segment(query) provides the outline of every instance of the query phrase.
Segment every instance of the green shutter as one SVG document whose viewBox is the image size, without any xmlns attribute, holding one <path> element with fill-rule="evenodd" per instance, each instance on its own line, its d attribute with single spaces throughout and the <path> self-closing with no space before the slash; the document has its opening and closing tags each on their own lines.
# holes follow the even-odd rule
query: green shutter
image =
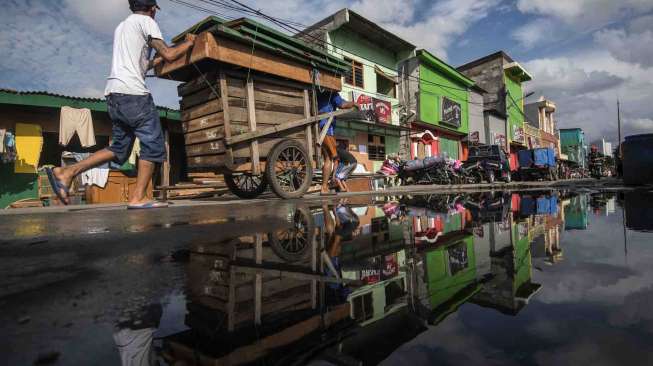
<svg viewBox="0 0 653 366">
<path fill-rule="evenodd" d="M 450 139 L 443 137 L 439 137 L 440 154 L 447 152 L 448 157 L 455 159 L 459 159 L 459 141 Z"/>
</svg>

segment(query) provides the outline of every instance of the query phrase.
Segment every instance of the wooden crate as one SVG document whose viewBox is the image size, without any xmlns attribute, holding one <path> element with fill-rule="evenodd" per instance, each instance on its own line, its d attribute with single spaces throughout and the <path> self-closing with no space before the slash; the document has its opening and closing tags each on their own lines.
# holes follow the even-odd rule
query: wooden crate
<svg viewBox="0 0 653 366">
<path fill-rule="evenodd" d="M 253 141 L 247 141 L 228 147 L 224 139 L 259 129 L 276 126 L 282 123 L 303 119 L 310 116 L 309 86 L 276 79 L 253 73 L 247 74 L 224 68 L 221 72 L 207 72 L 178 87 L 178 92 L 181 97 L 181 117 L 189 169 L 210 168 L 217 171 L 235 170 L 236 166 L 247 164 L 253 168 L 252 160 L 264 161 L 273 146 L 284 138 L 294 138 L 304 142 L 312 154 L 312 143 L 307 141 L 308 128 L 304 126 L 286 130 Z"/>
</svg>

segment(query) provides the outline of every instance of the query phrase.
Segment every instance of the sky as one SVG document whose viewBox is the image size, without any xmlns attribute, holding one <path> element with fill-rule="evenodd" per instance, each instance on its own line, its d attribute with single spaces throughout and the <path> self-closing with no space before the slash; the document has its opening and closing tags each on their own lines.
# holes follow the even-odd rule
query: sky
<svg viewBox="0 0 653 366">
<path fill-rule="evenodd" d="M 305 25 L 309 25 L 347 6 L 421 48 L 427 49 L 455 67 L 502 49 L 527 69 L 534 77 L 524 88 L 535 93 L 526 102 L 536 101 L 541 95 L 557 103 L 558 128 L 583 127 L 590 142 L 605 137 L 613 142 L 617 140 L 617 99 L 621 100 L 622 134 L 653 133 L 653 0 L 329 0 L 241 0 L 246 4 L 267 14 Z M 102 97 L 106 78 L 110 68 L 113 30 L 129 13 L 127 0 L 3 0 L 3 20 L 0 24 L 0 46 L 4 58 L 0 65 L 0 87 L 21 90 L 42 90 L 74 96 Z M 166 41 L 209 14 L 170 0 L 158 0 L 162 10 L 156 15 Z M 176 83 L 149 77 L 148 83 L 157 104 L 177 108 Z M 182 0 L 231 17 L 243 16 L 218 6 L 212 0 Z"/>
</svg>

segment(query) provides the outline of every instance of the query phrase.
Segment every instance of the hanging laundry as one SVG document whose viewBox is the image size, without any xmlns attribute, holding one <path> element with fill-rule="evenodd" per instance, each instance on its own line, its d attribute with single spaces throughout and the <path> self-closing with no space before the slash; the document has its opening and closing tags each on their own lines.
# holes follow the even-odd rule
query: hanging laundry
<svg viewBox="0 0 653 366">
<path fill-rule="evenodd" d="M 109 172 L 108 164 L 105 164 L 105 166 L 97 167 L 84 172 L 81 174 L 81 178 L 82 184 L 87 186 L 96 185 L 103 189 L 106 185 L 108 180 Z"/>
<path fill-rule="evenodd" d="M 10 131 L 6 131 L 4 139 L 4 153 L 0 154 L 0 158 L 2 163 L 10 163 L 16 161 L 16 152 L 15 135 Z"/>
<path fill-rule="evenodd" d="M 3 154 L 5 151 L 5 141 L 6 129 L 0 129 L 0 154 Z"/>
<path fill-rule="evenodd" d="M 90 147 L 96 145 L 94 130 L 92 119 L 91 112 L 88 108 L 78 109 L 66 106 L 61 107 L 60 122 L 59 143 L 64 146 L 68 145 L 72 137 L 77 133 L 82 146 L 83 147 Z"/>
<path fill-rule="evenodd" d="M 140 142 L 138 138 L 135 138 L 135 141 L 129 158 L 128 159 L 128 163 L 129 163 L 135 166 L 136 164 L 136 160 L 137 156 L 140 156 Z"/>
<path fill-rule="evenodd" d="M 40 125 L 16 123 L 16 150 L 17 156 L 14 171 L 16 173 L 29 173 L 36 174 L 43 145 L 43 137 Z"/>
</svg>

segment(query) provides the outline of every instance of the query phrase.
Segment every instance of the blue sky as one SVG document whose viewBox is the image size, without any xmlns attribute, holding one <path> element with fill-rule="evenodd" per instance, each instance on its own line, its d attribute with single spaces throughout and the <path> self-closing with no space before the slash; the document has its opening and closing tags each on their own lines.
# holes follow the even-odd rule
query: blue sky
<svg viewBox="0 0 653 366">
<path fill-rule="evenodd" d="M 301 0 L 242 0 L 247 4 L 271 15 L 308 25 L 344 7 L 349 7 L 422 48 L 427 49 L 456 66 L 499 50 L 504 50 L 528 69 L 535 79 L 525 86 L 534 93 L 532 101 L 542 95 L 556 102 L 559 127 L 582 127 L 592 140 L 604 136 L 616 140 L 616 99 L 621 99 L 625 134 L 653 132 L 653 0 L 393 0 Z M 3 0 L 3 21 L 0 25 L 0 47 L 3 51 L 3 61 L 0 65 L 0 87 L 22 90 L 45 90 L 71 95 L 101 97 L 110 66 L 112 34 L 114 28 L 129 12 L 126 0 Z M 169 38 L 207 15 L 169 0 L 158 0 L 163 10 L 156 16 L 165 37 Z M 158 104 L 178 107 L 175 83 L 151 78 L 148 82 Z M 240 16 L 208 4 L 210 0 L 184 0 L 232 16 Z"/>
</svg>

